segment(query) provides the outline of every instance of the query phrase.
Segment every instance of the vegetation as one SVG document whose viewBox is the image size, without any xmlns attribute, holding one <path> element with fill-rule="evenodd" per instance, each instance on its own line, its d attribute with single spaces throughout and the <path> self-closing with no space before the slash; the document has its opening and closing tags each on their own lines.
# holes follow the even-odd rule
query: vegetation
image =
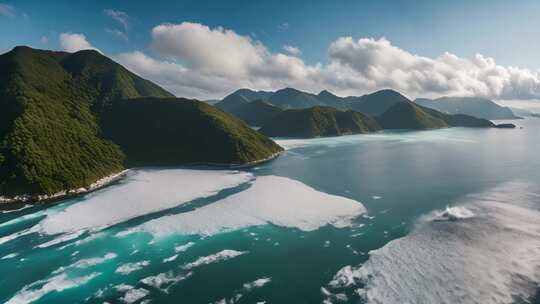
<svg viewBox="0 0 540 304">
<path fill-rule="evenodd" d="M 267 157 L 280 149 L 275 143 L 252 130 L 239 121 L 220 111 L 196 102 L 179 103 L 172 95 L 158 86 L 135 75 L 108 58 L 95 51 L 84 51 L 72 53 L 37 50 L 26 47 L 18 47 L 0 57 L 0 153 L 0 195 L 33 194 L 51 194 L 62 190 L 84 187 L 107 175 L 122 170 L 126 164 L 155 164 L 160 161 L 143 157 L 163 157 L 163 163 L 173 164 L 197 161 L 236 162 L 241 163 Z M 143 143 L 154 143 L 158 145 L 137 145 L 142 151 L 134 151 L 132 143 L 137 136 L 140 131 Z M 131 102 L 126 98 L 157 97 L 155 104 L 146 99 Z M 223 158 L 218 158 L 213 153 L 220 153 L 222 143 L 225 150 Z M 125 127 L 119 124 L 130 122 L 131 133 L 125 132 Z M 187 128 L 188 122 L 193 122 L 196 132 Z M 199 149 L 212 148 L 213 152 L 205 154 Z M 175 121 L 167 112 L 179 113 Z M 196 146 L 199 141 L 206 142 L 206 146 Z M 179 152 L 174 155 L 165 155 L 168 151 Z M 123 134 L 130 137 L 123 139 L 117 134 Z M 178 147 L 181 141 L 183 149 L 180 153 Z M 201 152 L 200 157 L 188 157 Z M 134 110 L 129 109 L 129 105 L 134 105 Z M 212 139 L 217 144 L 209 144 Z M 158 134 L 162 131 L 171 133 Z"/>
<path fill-rule="evenodd" d="M 341 111 L 331 107 L 316 106 L 308 109 L 297 109 L 284 111 L 276 116 L 267 124 L 260 129 L 260 132 L 268 136 L 283 137 L 297 137 L 308 138 L 324 136 L 335 136 L 349 134 L 365 133 L 380 130 L 379 124 L 372 118 L 359 112 L 349 111 Z"/>
<path fill-rule="evenodd" d="M 385 89 L 369 94 L 361 96 L 355 99 L 349 103 L 349 108 L 353 110 L 372 115 L 376 116 L 380 115 L 389 109 L 396 104 L 405 103 L 409 102 L 409 99 L 408 99 L 400 93 L 393 90 Z"/>
<path fill-rule="evenodd" d="M 107 138 L 118 144 L 126 154 L 128 166 L 171 165 L 186 163 L 205 163 L 242 164 L 256 160 L 268 158 L 271 154 L 279 152 L 283 149 L 265 136 L 246 126 L 244 122 L 216 108 L 199 101 L 175 98 L 141 98 L 118 101 L 105 111 L 101 118 L 103 132 Z"/>
<path fill-rule="evenodd" d="M 330 107 L 324 107 L 318 106 L 306 109 L 286 110 L 277 115 L 259 130 L 260 132 L 269 136 L 280 137 L 295 137 L 308 138 L 326 136 L 337 136 L 347 134 L 367 133 L 383 129 L 402 129 L 419 130 L 443 128 L 456 126 L 465 127 L 494 127 L 495 125 L 489 121 L 462 114 L 454 115 L 445 114 L 432 109 L 422 107 L 410 102 L 398 102 L 392 106 L 380 116 L 374 118 L 359 112 L 349 110 L 343 111 Z"/>
<path fill-rule="evenodd" d="M 520 119 L 513 112 L 513 110 L 507 107 L 503 107 L 488 99 L 476 97 L 442 97 L 433 100 L 421 98 L 415 100 L 414 102 L 422 106 L 434 109 L 447 114 L 464 114 L 486 119 L 491 119 L 495 120 L 500 119 Z"/>
<path fill-rule="evenodd" d="M 246 104 L 259 99 L 266 99 L 270 97 L 273 93 L 264 91 L 254 91 L 249 89 L 240 89 L 225 97 L 223 100 L 216 104 L 216 106 L 228 112 L 232 111 L 238 106 Z"/>
<path fill-rule="evenodd" d="M 385 129 L 433 129 L 450 127 L 442 117 L 431 115 L 418 106 L 412 103 L 397 103 L 391 107 L 380 116 L 378 120 Z"/>
<path fill-rule="evenodd" d="M 275 116 L 283 111 L 282 109 L 262 100 L 258 100 L 250 102 L 238 106 L 229 112 L 235 116 L 241 119 L 251 126 L 261 126 L 265 124 L 275 117 Z"/>
<path fill-rule="evenodd" d="M 494 127 L 494 124 L 487 120 L 461 114 L 451 115 L 445 114 L 438 111 L 420 106 L 412 102 L 402 102 L 394 105 L 379 117 L 378 120 L 384 129 L 413 129 L 418 130 L 444 128 L 447 127 Z"/>
</svg>

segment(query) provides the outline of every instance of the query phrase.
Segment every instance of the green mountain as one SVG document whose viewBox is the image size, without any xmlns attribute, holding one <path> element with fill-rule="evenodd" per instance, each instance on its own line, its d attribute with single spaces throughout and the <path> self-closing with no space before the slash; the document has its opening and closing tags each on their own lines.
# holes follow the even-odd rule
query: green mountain
<svg viewBox="0 0 540 304">
<path fill-rule="evenodd" d="M 494 120 L 501 119 L 519 119 L 510 108 L 501 106 L 488 99 L 475 97 L 442 97 L 435 99 L 430 99 L 420 98 L 415 100 L 414 102 L 422 106 L 434 109 L 447 114 L 464 114 L 486 119 Z"/>
<path fill-rule="evenodd" d="M 348 134 L 368 133 L 385 129 L 398 129 L 421 130 L 454 127 L 497 127 L 487 120 L 461 114 L 451 115 L 445 114 L 432 109 L 422 107 L 412 102 L 397 102 L 381 115 L 375 118 L 356 111 L 348 110 L 344 111 L 329 107 L 317 106 L 305 109 L 294 109 L 286 110 L 277 115 L 261 128 L 260 132 L 266 135 L 274 137 L 290 137 L 309 138 L 327 136 L 338 136 Z"/>
<path fill-rule="evenodd" d="M 380 115 L 389 109 L 396 104 L 401 103 L 406 103 L 410 100 L 398 92 L 389 89 L 385 89 L 369 94 L 364 95 L 356 98 L 351 102 L 349 102 L 349 108 L 353 110 L 375 116 Z"/>
<path fill-rule="evenodd" d="M 95 51 L 82 51 L 75 53 L 55 52 L 18 47 L 0 56 L 0 149 L 0 195 L 13 195 L 25 193 L 40 194 L 51 194 L 62 190 L 84 187 L 107 175 L 122 170 L 126 164 L 151 165 L 161 162 L 152 157 L 163 157 L 163 163 L 180 164 L 196 161 L 234 163 L 244 163 L 268 157 L 281 149 L 275 143 L 252 130 L 240 121 L 221 111 L 196 102 L 182 102 L 158 86 L 133 74 L 115 62 Z M 203 127 L 185 136 L 183 132 L 186 128 L 184 120 Z M 135 151 L 133 141 L 139 134 L 142 142 L 151 142 L 157 145 L 139 145 L 140 151 Z M 224 157 L 202 151 L 207 147 L 211 147 L 216 151 L 224 150 Z M 180 146 L 190 151 L 183 151 L 176 156 L 166 155 L 170 151 L 177 152 Z M 177 114 L 175 121 L 165 114 L 164 108 Z M 131 134 L 125 132 L 126 125 L 120 124 L 131 122 Z M 216 144 L 201 145 L 197 142 L 215 140 Z M 132 101 L 124 99 L 153 97 L 157 98 Z M 194 132 L 200 136 L 195 140 Z"/>
<path fill-rule="evenodd" d="M 284 109 L 298 109 L 309 108 L 315 106 L 326 105 L 324 102 L 318 99 L 317 95 L 305 92 L 291 88 L 284 88 L 286 89 L 279 90 L 274 93 L 268 98 L 268 102 L 271 104 Z"/>
<path fill-rule="evenodd" d="M 230 113 L 246 122 L 249 126 L 261 126 L 265 124 L 284 110 L 271 104 L 263 100 L 257 100 L 250 102 L 238 106 L 229 111 Z"/>
<path fill-rule="evenodd" d="M 245 104 L 258 99 L 264 100 L 272 105 L 276 106 L 283 109 L 303 109 L 315 106 L 328 106 L 343 110 L 352 110 L 372 115 L 379 115 L 398 102 L 410 102 L 407 98 L 398 92 L 391 90 L 382 90 L 361 96 L 356 96 L 340 97 L 326 90 L 322 91 L 317 95 L 291 88 L 285 88 L 275 92 L 259 91 L 254 91 L 247 89 L 240 89 L 225 97 L 217 106 L 226 111 L 234 114 L 235 107 Z"/>
<path fill-rule="evenodd" d="M 405 129 L 418 130 L 433 129 L 449 127 L 494 127 L 494 124 L 487 120 L 474 117 L 462 114 L 450 115 L 442 113 L 438 111 L 420 106 L 412 102 L 401 102 L 394 105 L 377 118 L 378 122 L 386 129 Z"/>
<path fill-rule="evenodd" d="M 101 126 L 105 137 L 120 146 L 127 156 L 126 165 L 130 167 L 137 166 L 156 166 L 195 163 L 243 164 L 253 161 L 265 159 L 277 152 L 282 151 L 280 147 L 268 138 L 246 126 L 244 122 L 218 109 L 200 101 L 177 98 L 138 98 L 117 101 L 101 115 Z"/>
<path fill-rule="evenodd" d="M 234 110 L 237 106 L 245 104 L 260 99 L 268 99 L 274 92 L 259 91 L 255 91 L 248 89 L 244 88 L 236 91 L 232 93 L 227 96 L 222 100 L 216 104 L 216 106 L 228 112 Z"/>
<path fill-rule="evenodd" d="M 336 136 L 348 134 L 366 133 L 382 129 L 373 118 L 358 112 L 350 111 L 341 111 L 331 107 L 317 106 L 305 109 L 292 109 L 281 112 L 259 130 L 266 135 L 276 137 L 295 137 L 308 138 L 326 136 Z"/>
</svg>

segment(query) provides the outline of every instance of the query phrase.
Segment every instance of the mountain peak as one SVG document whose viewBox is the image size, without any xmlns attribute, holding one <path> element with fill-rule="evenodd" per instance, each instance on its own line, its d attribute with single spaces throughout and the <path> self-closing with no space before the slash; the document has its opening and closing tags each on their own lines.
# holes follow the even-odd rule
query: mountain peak
<svg viewBox="0 0 540 304">
<path fill-rule="evenodd" d="M 334 94 L 325 89 L 326 90 L 322 90 L 318 95 L 320 97 L 332 97 L 334 98 L 338 96 Z"/>
</svg>

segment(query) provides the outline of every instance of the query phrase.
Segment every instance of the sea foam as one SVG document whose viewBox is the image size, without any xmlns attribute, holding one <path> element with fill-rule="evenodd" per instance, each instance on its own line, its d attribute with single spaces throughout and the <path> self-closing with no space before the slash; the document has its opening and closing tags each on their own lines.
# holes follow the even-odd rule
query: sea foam
<svg viewBox="0 0 540 304">
<path fill-rule="evenodd" d="M 173 233 L 211 235 L 224 230 L 240 229 L 245 227 L 268 224 L 291 228 L 296 228 L 306 231 L 314 230 L 326 225 L 332 225 L 336 227 L 344 227 L 350 224 L 352 219 L 366 211 L 361 203 L 344 197 L 333 195 L 318 191 L 298 181 L 283 177 L 273 176 L 263 176 L 256 178 L 251 187 L 241 192 L 230 196 L 212 204 L 204 206 L 193 211 L 167 216 L 152 220 L 132 229 L 132 232 L 147 232 L 159 237 Z"/>
<path fill-rule="evenodd" d="M 189 263 L 185 264 L 182 268 L 186 270 L 190 270 L 199 266 L 211 264 L 231 259 L 248 253 L 247 251 L 239 251 L 226 249 L 217 253 L 206 256 L 200 257 L 196 261 Z"/>
<path fill-rule="evenodd" d="M 243 172 L 232 171 L 174 169 L 167 170 L 139 170 L 130 175 L 121 183 L 89 195 L 82 201 L 68 207 L 64 210 L 49 215 L 39 223 L 40 231 L 45 234 L 71 233 L 83 230 L 98 230 L 146 214 L 174 207 L 198 198 L 211 196 L 224 189 L 237 186 L 252 179 L 252 174 Z"/>
<path fill-rule="evenodd" d="M 93 273 L 86 276 L 71 278 L 65 273 L 63 273 L 45 280 L 38 281 L 26 286 L 12 297 L 6 304 L 17 304 L 30 303 L 38 300 L 45 295 L 53 291 L 58 292 L 83 285 L 99 275 L 99 273 Z"/>
<path fill-rule="evenodd" d="M 392 241 L 380 249 L 370 252 L 369 260 L 361 266 L 347 266 L 341 269 L 328 284 L 327 289 L 334 294 L 345 292 L 350 296 L 361 296 L 369 303 L 504 303 L 526 302 L 536 291 L 536 287 L 540 279 L 540 226 L 540 200 L 538 194 L 529 191 L 530 186 L 518 183 L 506 183 L 490 191 L 469 196 L 459 203 L 460 208 L 435 212 L 423 218 L 412 232 L 403 238 Z M 454 220 L 440 220 L 440 215 L 451 214 Z"/>
</svg>

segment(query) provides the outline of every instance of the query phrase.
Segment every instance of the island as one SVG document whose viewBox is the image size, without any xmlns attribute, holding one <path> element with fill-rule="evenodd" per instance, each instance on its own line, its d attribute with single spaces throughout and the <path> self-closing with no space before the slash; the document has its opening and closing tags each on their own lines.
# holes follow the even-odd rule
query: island
<svg viewBox="0 0 540 304">
<path fill-rule="evenodd" d="M 94 50 L 87 50 L 73 53 L 39 50 L 26 47 L 16 47 L 11 51 L 0 56 L 0 165 L 0 202 L 35 201 L 58 199 L 69 195 L 83 193 L 134 166 L 209 164 L 232 166 L 250 164 L 270 159 L 281 152 L 282 148 L 269 138 L 252 129 L 241 120 L 219 109 L 198 101 L 178 98 L 157 85 L 134 74 L 109 58 Z"/>
</svg>

